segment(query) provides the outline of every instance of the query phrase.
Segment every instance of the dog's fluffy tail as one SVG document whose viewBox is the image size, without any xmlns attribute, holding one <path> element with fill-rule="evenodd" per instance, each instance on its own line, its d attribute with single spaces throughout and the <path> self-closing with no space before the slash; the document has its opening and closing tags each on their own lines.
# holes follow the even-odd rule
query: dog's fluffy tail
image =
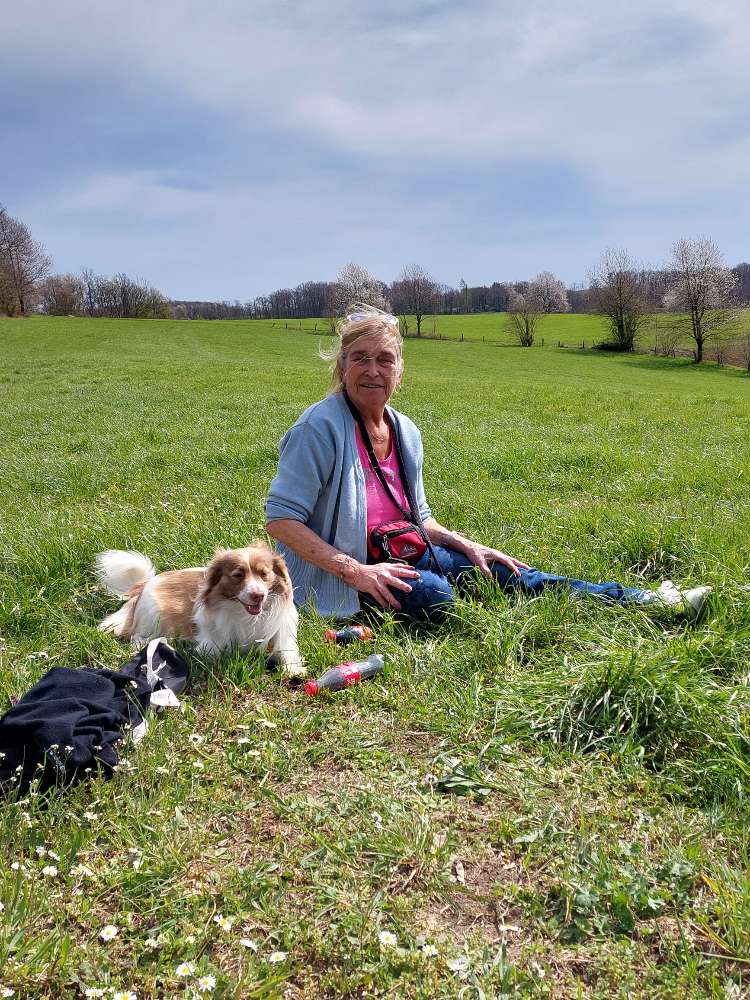
<svg viewBox="0 0 750 1000">
<path fill-rule="evenodd" d="M 114 595 L 124 598 L 130 596 L 134 587 L 147 581 L 156 575 L 154 567 L 150 559 L 141 553 L 134 551 L 108 550 L 97 555 L 95 562 L 95 572 L 101 584 Z"/>
</svg>

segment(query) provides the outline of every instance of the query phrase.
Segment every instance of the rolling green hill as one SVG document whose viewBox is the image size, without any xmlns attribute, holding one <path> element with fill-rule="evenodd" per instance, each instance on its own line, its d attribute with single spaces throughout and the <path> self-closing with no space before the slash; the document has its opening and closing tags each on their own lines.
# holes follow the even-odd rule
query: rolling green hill
<svg viewBox="0 0 750 1000">
<path fill-rule="evenodd" d="M 24 997 L 68 1000 L 90 989 L 133 991 L 141 997 L 193 996 L 203 975 L 217 997 L 570 997 L 717 998 L 745 988 L 750 949 L 748 853 L 750 597 L 750 462 L 747 427 L 750 380 L 739 370 L 642 355 L 615 356 L 569 348 L 596 333 L 594 317 L 550 316 L 543 351 L 488 344 L 500 316 L 440 317 L 439 331 L 466 339 L 407 341 L 405 385 L 393 402 L 423 430 L 427 495 L 437 519 L 544 568 L 649 587 L 665 577 L 716 587 L 705 620 L 692 625 L 668 615 L 569 599 L 564 593 L 525 601 L 480 584 L 461 598 L 451 619 L 430 631 L 379 620 L 376 647 L 387 658 L 384 678 L 318 701 L 289 688 L 255 655 L 206 662 L 186 649 L 194 673 L 184 712 L 156 718 L 141 749 L 126 749 L 119 773 L 51 797 L 0 803 L 0 985 Z M 263 505 L 282 432 L 328 387 L 314 323 L 118 321 L 37 318 L 0 322 L 0 711 L 52 665 L 121 665 L 129 651 L 95 625 L 116 606 L 90 576 L 94 553 L 110 547 L 142 549 L 162 569 L 201 564 L 218 545 L 239 545 L 263 532 Z M 323 622 L 304 616 L 299 641 L 313 675 L 351 654 L 322 643 Z"/>
</svg>

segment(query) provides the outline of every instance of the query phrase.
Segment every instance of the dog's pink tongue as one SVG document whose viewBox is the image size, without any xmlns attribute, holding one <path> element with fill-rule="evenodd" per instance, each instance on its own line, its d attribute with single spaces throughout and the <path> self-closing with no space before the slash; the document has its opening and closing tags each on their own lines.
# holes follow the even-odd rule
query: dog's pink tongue
<svg viewBox="0 0 750 1000">
<path fill-rule="evenodd" d="M 260 603 L 255 605 L 244 605 L 245 609 L 249 614 L 256 615 L 260 613 L 261 607 Z"/>
</svg>

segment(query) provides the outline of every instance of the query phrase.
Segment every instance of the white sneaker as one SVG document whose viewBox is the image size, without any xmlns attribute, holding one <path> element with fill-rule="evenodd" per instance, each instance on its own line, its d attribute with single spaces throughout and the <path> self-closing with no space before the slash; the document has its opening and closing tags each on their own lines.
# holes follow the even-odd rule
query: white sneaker
<svg viewBox="0 0 750 1000">
<path fill-rule="evenodd" d="M 671 580 L 664 580 L 654 593 L 654 602 L 683 612 L 688 618 L 695 619 L 699 617 L 705 606 L 707 597 L 714 589 L 710 586 L 703 586 L 682 590 L 675 585 Z"/>
</svg>

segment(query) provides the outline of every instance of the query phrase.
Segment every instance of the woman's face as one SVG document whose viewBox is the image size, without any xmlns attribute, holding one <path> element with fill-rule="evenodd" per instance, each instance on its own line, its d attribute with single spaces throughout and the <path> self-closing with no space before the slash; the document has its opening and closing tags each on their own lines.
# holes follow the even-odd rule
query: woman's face
<svg viewBox="0 0 750 1000">
<path fill-rule="evenodd" d="M 394 340 L 382 334 L 374 334 L 357 340 L 349 349 L 344 359 L 342 378 L 347 394 L 358 409 L 380 409 L 385 405 L 400 381 L 403 369 L 403 361 Z"/>
</svg>

